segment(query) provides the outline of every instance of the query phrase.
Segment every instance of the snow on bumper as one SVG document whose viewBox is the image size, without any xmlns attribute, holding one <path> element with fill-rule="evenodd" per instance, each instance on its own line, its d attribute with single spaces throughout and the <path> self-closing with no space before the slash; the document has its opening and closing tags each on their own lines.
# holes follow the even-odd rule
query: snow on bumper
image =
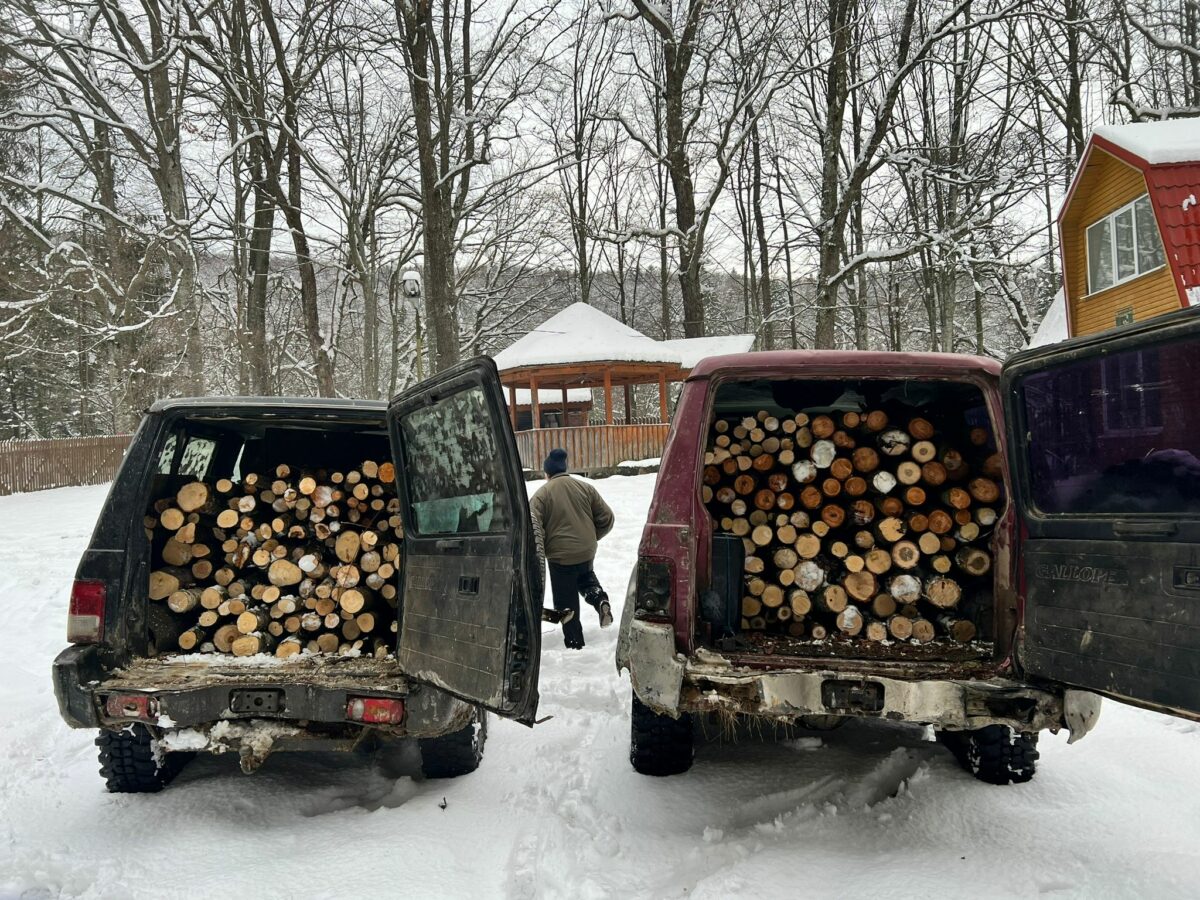
<svg viewBox="0 0 1200 900">
<path fill-rule="evenodd" d="M 953 678 L 903 679 L 859 671 L 781 669 L 772 671 L 735 666 L 718 653 L 702 650 L 690 658 L 676 653 L 672 626 L 633 620 L 623 636 L 619 666 L 628 669 L 637 698 L 658 712 L 676 717 L 684 712 L 722 712 L 787 719 L 819 715 L 862 716 L 926 724 L 949 730 L 970 730 L 997 723 L 1027 732 L 1069 727 L 1072 742 L 1090 731 L 1098 717 L 1100 698 L 1082 691 L 1052 691 L 1005 679 L 980 680 Z M 867 685 L 871 702 L 859 703 L 855 698 L 862 696 L 861 685 Z"/>
</svg>

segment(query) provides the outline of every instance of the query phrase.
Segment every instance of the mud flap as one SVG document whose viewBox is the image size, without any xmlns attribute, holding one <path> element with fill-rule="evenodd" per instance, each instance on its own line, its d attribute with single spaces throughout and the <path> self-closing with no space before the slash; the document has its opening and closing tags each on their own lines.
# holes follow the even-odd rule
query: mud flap
<svg viewBox="0 0 1200 900">
<path fill-rule="evenodd" d="M 1072 744 L 1087 735 L 1094 727 L 1100 715 L 1102 700 L 1100 696 L 1090 692 L 1069 689 L 1064 692 L 1064 719 L 1069 731 L 1068 744 Z"/>
</svg>

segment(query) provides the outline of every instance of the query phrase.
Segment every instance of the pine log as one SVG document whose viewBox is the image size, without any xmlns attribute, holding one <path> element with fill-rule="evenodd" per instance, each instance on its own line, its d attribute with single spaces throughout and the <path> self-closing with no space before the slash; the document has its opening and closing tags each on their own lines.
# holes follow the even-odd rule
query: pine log
<svg viewBox="0 0 1200 900">
<path fill-rule="evenodd" d="M 185 514 L 180 510 L 172 507 L 168 507 L 161 511 L 158 519 L 159 525 L 167 531 L 174 532 L 184 525 L 185 519 Z"/>
<path fill-rule="evenodd" d="M 847 608 L 848 601 L 847 593 L 841 585 L 826 585 L 812 595 L 815 605 L 824 612 L 831 613 L 837 613 Z"/>
<path fill-rule="evenodd" d="M 895 542 L 901 540 L 906 533 L 906 527 L 904 523 L 900 518 L 893 516 L 888 516 L 875 523 L 875 534 L 883 541 L 890 544 Z"/>
<path fill-rule="evenodd" d="M 978 507 L 973 510 L 973 517 L 976 523 L 983 528 L 991 527 L 997 520 L 998 516 L 995 509 L 988 507 Z"/>
<path fill-rule="evenodd" d="M 936 572 L 940 574 L 946 574 L 950 572 L 952 568 L 952 562 L 950 558 L 943 554 L 939 554 L 930 559 L 930 567 Z"/>
<path fill-rule="evenodd" d="M 192 575 L 188 570 L 177 567 L 169 566 L 151 572 L 149 576 L 149 600 L 162 600 L 179 590 L 192 584 Z"/>
<path fill-rule="evenodd" d="M 936 635 L 936 629 L 932 622 L 922 617 L 917 617 L 912 620 L 912 639 L 917 642 L 923 644 L 932 641 Z"/>
<path fill-rule="evenodd" d="M 868 641 L 879 643 L 887 640 L 888 636 L 887 626 L 884 622 L 872 620 L 867 622 L 863 633 Z"/>
<path fill-rule="evenodd" d="M 799 563 L 799 555 L 796 550 L 790 547 L 782 547 L 775 551 L 772 558 L 776 567 L 780 569 L 792 569 Z"/>
<path fill-rule="evenodd" d="M 917 417 L 910 420 L 907 427 L 907 431 L 915 440 L 928 440 L 934 436 L 935 431 L 931 423 L 923 418 Z"/>
<path fill-rule="evenodd" d="M 918 463 L 923 464 L 928 462 L 934 460 L 937 455 L 937 448 L 931 441 L 925 440 L 921 440 L 914 443 L 911 448 L 911 457 Z"/>
<path fill-rule="evenodd" d="M 972 498 L 981 503 L 990 504 L 998 500 L 1000 493 L 1000 488 L 996 481 L 988 478 L 978 477 L 968 482 L 968 490 Z"/>
<path fill-rule="evenodd" d="M 887 572 L 891 569 L 893 562 L 891 553 L 886 549 L 880 547 L 876 547 L 868 551 L 865 556 L 866 569 L 873 574 L 877 575 L 881 575 Z"/>
<path fill-rule="evenodd" d="M 788 592 L 788 604 L 794 616 L 798 618 L 806 616 L 811 612 L 812 606 L 812 601 L 809 593 L 802 589 L 797 588 Z"/>
<path fill-rule="evenodd" d="M 762 608 L 761 601 L 756 597 L 749 595 L 742 597 L 741 609 L 741 613 L 744 618 L 749 619 L 759 614 Z"/>
<path fill-rule="evenodd" d="M 764 524 L 762 524 L 755 527 L 751 533 L 751 540 L 757 546 L 764 547 L 771 543 L 774 533 L 771 527 Z"/>
<path fill-rule="evenodd" d="M 192 552 L 190 545 L 178 541 L 173 537 L 165 542 L 161 553 L 162 561 L 171 566 L 184 566 L 191 562 Z"/>
<path fill-rule="evenodd" d="M 862 446 L 855 449 L 851 458 L 854 469 L 865 474 L 869 474 L 875 471 L 879 467 L 880 461 L 878 452 L 870 447 Z"/>
<path fill-rule="evenodd" d="M 898 569 L 905 570 L 913 569 L 919 562 L 921 554 L 916 544 L 907 540 L 902 540 L 895 543 L 892 548 L 891 553 L 893 563 Z"/>
<path fill-rule="evenodd" d="M 909 460 L 905 460 L 896 467 L 895 476 L 897 480 L 902 484 L 908 486 L 914 485 L 921 480 L 922 474 L 921 466 L 914 462 Z"/>
<path fill-rule="evenodd" d="M 920 534 L 928 531 L 928 518 L 925 514 L 918 512 L 910 512 L 905 517 L 906 526 L 909 534 Z"/>
<path fill-rule="evenodd" d="M 937 617 L 937 622 L 951 639 L 959 643 L 968 643 L 975 638 L 977 631 L 976 627 L 972 621 L 955 617 L 948 614 L 942 614 Z"/>
<path fill-rule="evenodd" d="M 929 527 L 929 531 L 938 535 L 943 535 L 949 532 L 953 528 L 954 522 L 951 516 L 943 510 L 932 510 L 928 515 Z"/>
<path fill-rule="evenodd" d="M 304 576 L 303 571 L 297 565 L 286 559 L 276 559 L 270 563 L 268 570 L 268 580 L 274 585 L 283 587 L 298 584 Z"/>
<path fill-rule="evenodd" d="M 960 510 L 965 510 L 971 505 L 971 496 L 968 491 L 957 487 L 953 487 L 943 493 L 942 498 L 943 502 L 953 509 Z"/>
<path fill-rule="evenodd" d="M 827 630 L 824 626 L 817 623 L 813 623 L 810 628 L 809 632 L 811 639 L 819 641 L 827 639 Z"/>
<path fill-rule="evenodd" d="M 187 650 L 193 650 L 207 639 L 207 630 L 199 625 L 196 625 L 181 633 L 177 642 L 180 649 Z"/>
<path fill-rule="evenodd" d="M 795 544 L 795 549 L 800 557 L 807 560 L 815 558 L 821 551 L 821 542 L 819 537 L 811 533 L 804 533 L 799 536 Z"/>
<path fill-rule="evenodd" d="M 864 478 L 857 476 L 852 476 L 845 481 L 844 490 L 847 495 L 856 497 L 861 496 L 867 492 L 868 484 Z"/>
<path fill-rule="evenodd" d="M 888 630 L 892 637 L 898 640 L 907 640 L 912 636 L 913 626 L 913 620 L 901 615 L 893 615 L 888 618 L 887 623 Z"/>
<path fill-rule="evenodd" d="M 782 587 L 776 584 L 767 584 L 760 599 L 765 607 L 773 609 L 780 607 L 783 603 L 784 599 L 784 593 Z"/>
<path fill-rule="evenodd" d="M 879 593 L 873 598 L 870 606 L 872 614 L 881 619 L 886 620 L 895 613 L 897 606 L 895 599 L 889 593 Z"/>
<path fill-rule="evenodd" d="M 241 635 L 235 624 L 230 623 L 219 627 L 214 633 L 212 639 L 217 650 L 222 653 L 231 653 L 233 641 Z"/>
<path fill-rule="evenodd" d="M 924 464 L 921 469 L 922 475 L 922 480 L 928 485 L 936 487 L 942 485 L 947 480 L 947 472 L 944 466 L 940 462 L 932 461 Z"/>
<path fill-rule="evenodd" d="M 864 569 L 857 572 L 852 572 L 844 576 L 841 583 L 845 593 L 858 602 L 864 602 L 872 598 L 877 592 L 877 582 L 874 574 Z"/>
<path fill-rule="evenodd" d="M 811 425 L 812 434 L 819 439 L 826 438 L 832 435 L 836 428 L 833 419 L 825 415 L 819 415 L 812 420 Z"/>
<path fill-rule="evenodd" d="M 259 607 L 254 609 L 245 611 L 238 615 L 235 625 L 241 634 L 251 634 L 258 631 L 266 626 L 270 619 L 269 610 L 264 607 Z"/>
<path fill-rule="evenodd" d="M 982 550 L 970 547 L 963 547 L 957 553 L 955 559 L 958 566 L 971 575 L 979 576 L 987 573 L 991 566 L 991 558 L 989 554 Z"/>
<path fill-rule="evenodd" d="M 198 587 L 189 587 L 172 592 L 167 598 L 167 605 L 173 612 L 182 614 L 190 611 L 198 604 L 203 593 L 203 589 Z"/>
<path fill-rule="evenodd" d="M 853 474 L 854 470 L 853 464 L 849 459 L 843 458 L 837 458 L 829 465 L 830 475 L 840 481 L 845 481 Z"/>
<path fill-rule="evenodd" d="M 941 544 L 940 539 L 936 534 L 927 531 L 919 536 L 917 543 L 922 554 L 929 555 L 933 555 L 939 553 Z"/>
<path fill-rule="evenodd" d="M 835 504 L 828 504 L 823 506 L 820 513 L 822 521 L 831 528 L 839 528 L 844 522 L 846 517 L 845 511 L 842 507 Z"/>
<path fill-rule="evenodd" d="M 765 562 L 762 558 L 752 555 L 747 555 L 744 560 L 744 571 L 751 574 L 761 574 L 764 570 L 765 566 Z"/>
<path fill-rule="evenodd" d="M 927 580 L 925 584 L 925 595 L 931 604 L 940 609 L 947 609 L 955 607 L 961 598 L 961 587 L 953 580 L 941 574 Z"/>
<path fill-rule="evenodd" d="M 232 641 L 231 648 L 232 652 L 235 656 L 242 657 L 252 656 L 261 653 L 270 653 L 276 645 L 276 639 L 270 634 L 244 634 Z"/>
</svg>

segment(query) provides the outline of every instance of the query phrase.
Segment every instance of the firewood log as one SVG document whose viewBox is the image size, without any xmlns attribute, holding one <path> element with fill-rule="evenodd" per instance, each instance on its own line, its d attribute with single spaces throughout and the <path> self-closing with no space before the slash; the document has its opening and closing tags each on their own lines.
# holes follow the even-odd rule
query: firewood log
<svg viewBox="0 0 1200 900">
<path fill-rule="evenodd" d="M 781 606 L 784 600 L 784 593 L 782 587 L 776 584 L 767 584 L 764 589 L 760 599 L 764 606 L 771 609 L 775 609 Z"/>
<path fill-rule="evenodd" d="M 148 595 L 151 600 L 163 600 L 180 589 L 191 585 L 193 580 L 192 575 L 188 570 L 173 566 L 169 566 L 151 572 L 149 576 L 149 591 Z"/>
<path fill-rule="evenodd" d="M 887 550 L 880 547 L 876 547 L 868 551 L 865 556 L 866 570 L 877 576 L 887 572 L 891 569 L 893 562 L 891 553 Z"/>
<path fill-rule="evenodd" d="M 830 584 L 822 587 L 810 596 L 817 608 L 828 613 L 836 613 L 846 608 L 848 601 L 847 593 L 841 585 Z"/>
<path fill-rule="evenodd" d="M 948 614 L 942 614 L 937 617 L 937 622 L 951 639 L 959 643 L 968 643 L 975 638 L 977 631 L 976 627 L 972 621 L 955 617 Z"/>
<path fill-rule="evenodd" d="M 267 577 L 271 584 L 282 587 L 298 584 L 304 576 L 303 571 L 294 563 L 285 559 L 274 559 L 269 565 Z"/>
<path fill-rule="evenodd" d="M 909 486 L 914 485 L 921 480 L 922 474 L 921 466 L 914 462 L 909 460 L 905 460 L 896 467 L 895 476 L 898 482 L 904 485 Z"/>
<path fill-rule="evenodd" d="M 889 544 L 901 540 L 906 533 L 906 526 L 900 518 L 893 516 L 888 516 L 876 522 L 874 528 L 875 533 L 879 539 Z"/>
<path fill-rule="evenodd" d="M 844 576 L 841 581 L 842 586 L 846 594 L 856 601 L 864 602 L 874 597 L 877 591 L 877 582 L 874 574 L 864 569 L 856 572 L 852 572 Z"/>
<path fill-rule="evenodd" d="M 909 421 L 907 428 L 908 433 L 916 440 L 928 440 L 934 436 L 935 431 L 932 425 L 927 419 L 916 417 Z"/>
<path fill-rule="evenodd" d="M 810 458 L 814 465 L 819 469 L 827 469 L 837 457 L 837 449 L 834 443 L 828 440 L 819 440 L 814 443 L 810 449 Z"/>
<path fill-rule="evenodd" d="M 795 549 L 799 556 L 804 559 L 813 559 L 821 552 L 821 543 L 820 539 L 817 535 L 810 533 L 803 533 L 797 539 L 795 545 Z"/>
<path fill-rule="evenodd" d="M 771 543 L 774 536 L 773 528 L 765 524 L 755 526 L 751 533 L 751 539 L 754 544 L 759 547 L 764 547 Z"/>
<path fill-rule="evenodd" d="M 912 640 L 922 644 L 932 641 L 936 635 L 936 629 L 932 622 L 922 617 L 917 617 L 912 620 Z"/>
<path fill-rule="evenodd" d="M 775 565 L 778 569 L 793 569 L 799 562 L 799 555 L 797 551 L 791 547 L 782 547 L 775 551 L 772 558 Z"/>
<path fill-rule="evenodd" d="M 991 569 L 991 558 L 989 554 L 982 550 L 970 547 L 964 547 L 957 551 L 955 559 L 958 566 L 969 574 L 977 576 L 984 575 Z"/>
<path fill-rule="evenodd" d="M 199 625 L 196 625 L 181 633 L 177 641 L 179 648 L 185 650 L 192 650 L 207 639 L 207 630 Z"/>
<path fill-rule="evenodd" d="M 848 606 L 837 614 L 836 621 L 836 625 L 841 632 L 852 636 L 859 634 L 862 630 L 864 625 L 864 620 L 862 615 L 858 608 L 853 606 Z"/>
<path fill-rule="evenodd" d="M 760 599 L 751 595 L 747 595 L 742 598 L 741 611 L 743 618 L 748 619 L 758 615 L 763 607 Z"/>
<path fill-rule="evenodd" d="M 203 589 L 198 587 L 181 588 L 171 593 L 167 598 L 167 605 L 173 612 L 182 614 L 190 611 L 197 606 L 203 593 Z"/>
<path fill-rule="evenodd" d="M 952 517 L 943 510 L 932 510 L 928 516 L 928 523 L 929 531 L 937 535 L 943 535 L 949 532 L 953 527 L 954 523 Z"/>
<path fill-rule="evenodd" d="M 894 614 L 897 608 L 896 600 L 889 593 L 878 593 L 871 601 L 870 608 L 873 615 L 880 619 L 886 620 Z"/>
<path fill-rule="evenodd" d="M 888 586 L 889 593 L 900 603 L 915 603 L 921 596 L 921 584 L 918 578 L 909 574 L 900 574 L 890 580 Z"/>
<path fill-rule="evenodd" d="M 271 653 L 276 646 L 276 638 L 269 634 L 260 633 L 258 634 L 244 634 L 232 641 L 231 648 L 233 655 L 240 657 L 252 656 L 261 653 Z"/>
<path fill-rule="evenodd" d="M 882 469 L 874 474 L 872 478 L 872 485 L 877 492 L 881 494 L 887 494 L 896 487 L 897 481 L 896 477 L 889 471 Z"/>
<path fill-rule="evenodd" d="M 901 615 L 892 615 L 887 620 L 887 624 L 888 630 L 892 637 L 902 641 L 907 640 L 912 636 L 913 626 L 913 620 Z"/>
<path fill-rule="evenodd" d="M 824 569 L 812 559 L 806 559 L 796 567 L 796 586 L 810 594 L 814 592 L 825 583 L 826 574 Z"/>
<path fill-rule="evenodd" d="M 933 555 L 939 553 L 941 544 L 940 539 L 936 534 L 926 531 L 919 536 L 917 543 L 922 554 L 929 555 Z"/>
<path fill-rule="evenodd" d="M 941 609 L 949 609 L 957 605 L 961 597 L 961 587 L 953 580 L 943 575 L 939 575 L 926 580 L 924 592 L 926 597 L 932 605 Z"/>
<path fill-rule="evenodd" d="M 891 554 L 893 563 L 896 568 L 903 570 L 914 569 L 920 560 L 920 552 L 916 544 L 907 540 L 896 541 L 892 547 Z"/>
<path fill-rule="evenodd" d="M 184 511 L 171 507 L 167 507 L 161 511 L 158 518 L 158 525 L 169 532 L 174 532 L 183 526 L 185 519 Z"/>
<path fill-rule="evenodd" d="M 968 490 L 972 498 L 981 503 L 988 504 L 994 503 L 998 500 L 1000 493 L 999 485 L 993 479 L 978 477 L 968 482 Z"/>
<path fill-rule="evenodd" d="M 919 440 L 912 445 L 910 452 L 913 459 L 916 463 L 923 464 L 931 461 L 935 459 L 937 455 L 937 448 L 931 441 L 925 440 Z"/>
<path fill-rule="evenodd" d="M 913 440 L 907 433 L 898 429 L 890 429 L 879 435 L 878 442 L 881 451 L 885 456 L 895 457 L 906 454 Z"/>
</svg>

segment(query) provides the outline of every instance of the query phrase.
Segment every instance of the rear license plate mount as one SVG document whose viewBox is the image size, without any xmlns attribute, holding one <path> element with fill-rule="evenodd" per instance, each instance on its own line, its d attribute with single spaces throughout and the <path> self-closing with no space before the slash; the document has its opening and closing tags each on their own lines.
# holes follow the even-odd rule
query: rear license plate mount
<svg viewBox="0 0 1200 900">
<path fill-rule="evenodd" d="M 235 713 L 276 713 L 282 711 L 284 707 L 284 698 L 283 691 L 278 689 L 246 689 L 232 691 L 230 699 L 230 710 Z"/>
<path fill-rule="evenodd" d="M 822 702 L 828 710 L 872 714 L 883 712 L 884 705 L 884 686 L 877 682 L 830 679 L 822 682 Z"/>
</svg>

